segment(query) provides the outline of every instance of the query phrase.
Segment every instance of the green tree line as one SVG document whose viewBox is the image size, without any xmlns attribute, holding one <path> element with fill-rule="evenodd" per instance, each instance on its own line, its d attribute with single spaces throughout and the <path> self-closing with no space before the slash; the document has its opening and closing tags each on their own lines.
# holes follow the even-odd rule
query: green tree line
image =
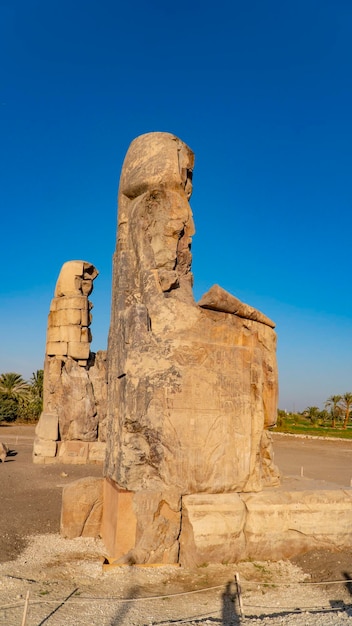
<svg viewBox="0 0 352 626">
<path fill-rule="evenodd" d="M 43 397 L 43 370 L 38 370 L 32 374 L 29 381 L 24 380 L 20 374 L 12 372 L 4 373 L 0 375 L 0 421 L 11 422 L 17 420 L 27 422 L 33 422 L 37 421 L 42 411 Z"/>
<path fill-rule="evenodd" d="M 347 392 L 342 395 L 332 395 L 326 400 L 323 410 L 316 406 L 308 406 L 300 415 L 309 420 L 313 425 L 324 424 L 328 424 L 332 428 L 342 428 L 346 430 L 349 422 L 352 416 L 352 392 Z M 278 421 L 284 419 L 286 412 L 279 409 L 278 414 Z"/>
</svg>

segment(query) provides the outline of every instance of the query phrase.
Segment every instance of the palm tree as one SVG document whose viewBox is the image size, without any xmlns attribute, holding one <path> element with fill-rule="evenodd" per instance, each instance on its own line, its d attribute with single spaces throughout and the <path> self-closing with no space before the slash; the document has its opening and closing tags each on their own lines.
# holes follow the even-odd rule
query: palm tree
<svg viewBox="0 0 352 626">
<path fill-rule="evenodd" d="M 28 402 L 29 394 L 29 385 L 19 374 L 12 372 L 0 374 L 0 422 L 4 420 L 7 421 L 13 421 L 17 419 L 22 405 Z"/>
<path fill-rule="evenodd" d="M 303 413 L 305 416 L 306 417 L 311 420 L 312 424 L 314 424 L 317 420 L 319 417 L 320 410 L 318 407 L 314 406 L 308 406 Z"/>
<path fill-rule="evenodd" d="M 343 424 L 343 428 L 347 430 L 347 426 L 351 409 L 352 407 L 352 392 L 347 392 L 343 395 L 342 400 L 342 407 L 344 411 L 345 415 Z"/>
<path fill-rule="evenodd" d="M 17 401 L 28 396 L 29 388 L 28 384 L 21 375 L 13 372 L 9 372 L 0 375 L 0 396 L 5 399 L 9 399 Z"/>
<path fill-rule="evenodd" d="M 30 384 L 30 394 L 39 399 L 43 399 L 43 383 L 44 371 L 42 370 L 36 370 L 38 371 L 32 373 L 32 377 L 31 375 L 29 386 Z"/>
<path fill-rule="evenodd" d="M 340 416 L 342 411 L 342 408 L 340 404 L 342 397 L 341 395 L 333 395 L 329 397 L 325 403 L 325 407 L 329 409 L 330 409 L 330 413 L 332 418 L 332 422 L 331 427 L 334 428 L 336 427 L 336 418 Z"/>
</svg>

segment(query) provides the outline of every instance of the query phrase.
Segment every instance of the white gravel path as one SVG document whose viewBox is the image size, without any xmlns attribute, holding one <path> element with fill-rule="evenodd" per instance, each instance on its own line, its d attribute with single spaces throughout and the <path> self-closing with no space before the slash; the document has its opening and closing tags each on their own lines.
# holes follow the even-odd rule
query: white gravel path
<svg viewBox="0 0 352 626">
<path fill-rule="evenodd" d="M 344 584 L 324 586 L 310 584 L 302 570 L 288 562 L 270 563 L 247 562 L 236 565 L 208 566 L 192 571 L 170 566 L 154 568 L 131 567 L 102 569 L 103 544 L 98 540 L 80 538 L 68 541 L 55 534 L 32 537 L 26 549 L 16 561 L 0 564 L 0 625 L 17 626 L 21 623 L 26 595 L 29 591 L 29 605 L 26 626 L 118 626 L 200 626 L 268 625 L 273 626 L 326 626 L 352 624 L 352 599 Z M 240 573 L 245 618 L 240 618 L 234 583 L 235 570 Z"/>
</svg>

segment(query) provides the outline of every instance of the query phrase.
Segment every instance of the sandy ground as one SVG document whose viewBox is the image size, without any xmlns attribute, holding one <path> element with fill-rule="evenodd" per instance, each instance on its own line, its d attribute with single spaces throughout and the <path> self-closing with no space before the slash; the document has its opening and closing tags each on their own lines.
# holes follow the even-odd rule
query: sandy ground
<svg viewBox="0 0 352 626">
<path fill-rule="evenodd" d="M 34 434 L 34 426 L 0 426 L 0 441 L 7 444 L 10 450 L 10 454 L 7 458 L 5 463 L 0 463 L 0 562 L 13 559 L 22 551 L 26 543 L 26 536 L 41 533 L 54 533 L 59 532 L 62 488 L 66 483 L 88 475 L 101 476 L 102 472 L 101 466 L 71 465 L 38 465 L 32 463 L 32 450 Z"/>
<path fill-rule="evenodd" d="M 286 562 L 274 563 L 242 563 L 237 565 L 208 566 L 192 572 L 173 567 L 157 568 L 118 568 L 103 572 L 101 558 L 105 549 L 100 541 L 90 539 L 64 540 L 58 536 L 62 487 L 68 482 L 87 475 L 101 475 L 102 468 L 98 466 L 35 465 L 30 461 L 34 429 L 30 426 L 0 426 L 0 440 L 8 444 L 11 452 L 5 463 L 0 465 L 0 623 L 9 626 L 20 624 L 26 593 L 30 591 L 30 608 L 27 622 L 28 626 L 45 624 L 92 625 L 108 626 L 192 624 L 232 626 L 239 623 L 320 625 L 352 623 L 351 584 L 345 581 L 352 579 L 352 550 L 338 553 L 315 551 Z M 283 485 L 291 488 L 335 486 L 349 487 L 352 473 L 352 443 L 341 441 L 325 442 L 274 435 L 275 460 L 284 475 Z M 235 592 L 234 576 L 236 569 L 241 577 L 246 619 L 241 619 Z M 338 580 L 342 583 L 305 587 L 302 593 L 302 584 Z M 282 586 L 290 581 L 291 587 Z"/>
</svg>

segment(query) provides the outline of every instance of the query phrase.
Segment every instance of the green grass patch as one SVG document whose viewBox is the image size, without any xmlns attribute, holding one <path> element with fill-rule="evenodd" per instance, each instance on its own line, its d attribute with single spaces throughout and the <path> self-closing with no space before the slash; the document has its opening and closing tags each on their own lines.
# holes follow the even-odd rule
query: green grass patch
<svg viewBox="0 0 352 626">
<path fill-rule="evenodd" d="M 347 429 L 342 429 L 342 423 L 338 422 L 335 428 L 331 428 L 331 422 L 327 424 L 322 423 L 318 420 L 317 422 L 313 423 L 308 419 L 301 415 L 289 414 L 286 416 L 280 416 L 278 419 L 278 425 L 271 431 L 280 433 L 299 434 L 313 436 L 338 438 L 345 439 L 352 439 L 352 426 L 348 425 Z"/>
</svg>

